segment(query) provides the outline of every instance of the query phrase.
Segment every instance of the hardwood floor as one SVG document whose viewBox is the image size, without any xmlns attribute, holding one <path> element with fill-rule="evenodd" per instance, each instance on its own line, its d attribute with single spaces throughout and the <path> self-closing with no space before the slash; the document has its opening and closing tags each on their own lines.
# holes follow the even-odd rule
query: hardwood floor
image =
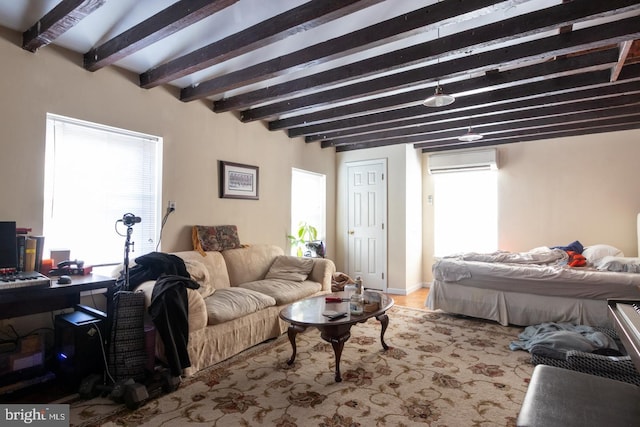
<svg viewBox="0 0 640 427">
<path fill-rule="evenodd" d="M 411 293 L 407 295 L 389 295 L 393 298 L 396 305 L 414 308 L 425 309 L 425 302 L 430 288 L 420 288 L 420 289 Z"/>
</svg>

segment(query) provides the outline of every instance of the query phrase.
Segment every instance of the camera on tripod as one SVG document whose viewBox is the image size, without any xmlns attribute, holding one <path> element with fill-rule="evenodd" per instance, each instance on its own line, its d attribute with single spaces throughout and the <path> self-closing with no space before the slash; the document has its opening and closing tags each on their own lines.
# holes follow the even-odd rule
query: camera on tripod
<svg viewBox="0 0 640 427">
<path fill-rule="evenodd" d="M 134 215 L 135 214 L 129 213 L 125 213 L 122 219 L 123 224 L 128 227 L 132 226 L 137 223 L 141 223 L 141 218 Z"/>
</svg>

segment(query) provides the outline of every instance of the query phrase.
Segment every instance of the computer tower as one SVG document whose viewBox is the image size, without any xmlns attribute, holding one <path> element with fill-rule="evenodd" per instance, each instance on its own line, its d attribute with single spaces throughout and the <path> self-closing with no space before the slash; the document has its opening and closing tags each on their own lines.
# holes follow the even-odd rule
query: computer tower
<svg viewBox="0 0 640 427">
<path fill-rule="evenodd" d="M 105 334 L 106 316 L 97 310 L 81 306 L 74 312 L 55 316 L 55 346 L 56 376 L 72 388 L 76 388 L 84 378 L 91 374 L 104 372 L 104 363 L 103 346 Z"/>
</svg>

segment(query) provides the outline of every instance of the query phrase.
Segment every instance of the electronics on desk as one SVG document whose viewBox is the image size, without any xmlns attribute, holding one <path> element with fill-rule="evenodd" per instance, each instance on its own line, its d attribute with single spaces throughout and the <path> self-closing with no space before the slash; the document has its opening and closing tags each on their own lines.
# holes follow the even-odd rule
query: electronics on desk
<svg viewBox="0 0 640 427">
<path fill-rule="evenodd" d="M 89 266 L 85 267 L 84 265 L 84 261 L 78 260 L 67 260 L 61 262 L 57 264 L 57 268 L 53 269 L 49 271 L 49 275 L 56 276 L 60 276 L 87 275 L 91 273 L 93 267 Z"/>
<path fill-rule="evenodd" d="M 0 221 L 0 291 L 9 290 L 17 288 L 32 287 L 46 287 L 50 286 L 50 282 L 49 278 L 32 269 L 28 271 L 22 271 L 19 264 L 19 256 L 17 230 L 15 221 Z"/>
</svg>

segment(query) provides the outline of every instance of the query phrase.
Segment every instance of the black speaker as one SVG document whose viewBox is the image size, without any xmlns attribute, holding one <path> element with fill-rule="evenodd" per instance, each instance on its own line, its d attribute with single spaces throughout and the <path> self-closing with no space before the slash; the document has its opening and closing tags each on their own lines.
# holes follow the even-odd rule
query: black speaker
<svg viewBox="0 0 640 427">
<path fill-rule="evenodd" d="M 72 388 L 77 388 L 83 378 L 91 374 L 100 374 L 104 372 L 103 339 L 105 332 L 105 318 L 101 316 L 99 311 L 93 309 L 83 310 L 79 306 L 77 311 L 56 316 L 55 321 L 55 338 L 56 376 Z"/>
</svg>

